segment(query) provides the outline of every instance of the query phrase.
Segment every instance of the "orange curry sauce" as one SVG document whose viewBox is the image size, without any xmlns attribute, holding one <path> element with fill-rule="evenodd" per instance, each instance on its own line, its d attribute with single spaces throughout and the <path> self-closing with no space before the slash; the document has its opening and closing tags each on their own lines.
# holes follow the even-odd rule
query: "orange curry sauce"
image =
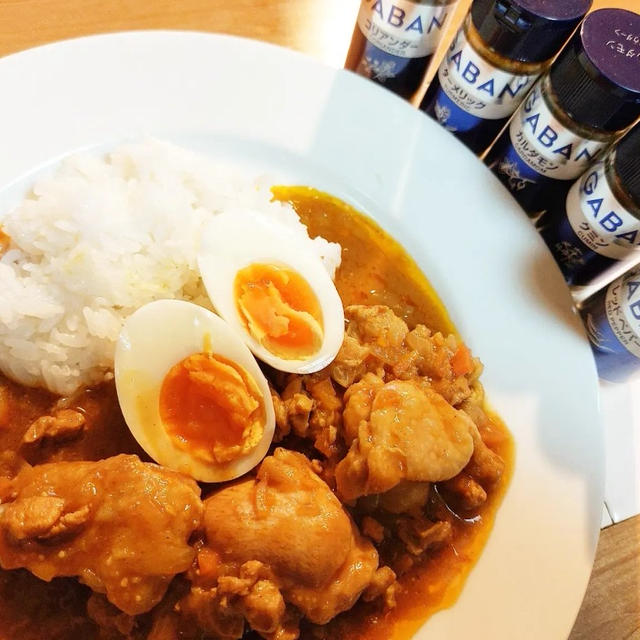
<svg viewBox="0 0 640 640">
<path fill-rule="evenodd" d="M 280 187 L 273 189 L 276 199 L 291 202 L 313 236 L 319 235 L 343 245 L 342 262 L 335 281 L 344 304 L 387 304 L 412 327 L 419 322 L 444 333 L 455 331 L 442 304 L 414 262 L 394 240 L 370 220 L 337 199 L 304 187 Z M 384 614 L 376 604 L 359 604 L 321 629 L 315 629 L 312 637 L 327 640 L 406 640 L 437 610 L 451 606 L 456 600 L 490 533 L 495 515 L 510 480 L 514 457 L 513 443 L 506 429 L 494 415 L 490 446 L 506 461 L 506 470 L 499 484 L 489 491 L 489 499 L 472 522 L 455 522 L 453 542 L 401 578 L 396 608 Z M 12 472 L 22 456 L 32 464 L 63 460 L 97 460 L 121 453 L 137 453 L 144 461 L 149 459 L 133 439 L 122 418 L 113 383 L 81 391 L 65 401 L 65 406 L 79 409 L 86 417 L 88 428 L 82 436 L 62 443 L 46 443 L 36 446 L 21 446 L 23 435 L 35 418 L 49 412 L 56 399 L 53 395 L 37 389 L 28 389 L 12 383 L 0 375 L 0 484 Z M 25 571 L 0 571 L 0 640 L 65 640 L 69 638 L 93 640 L 99 632 L 86 615 L 86 600 L 90 591 L 72 579 L 57 579 L 50 583 L 44 583 Z M 142 634 L 147 623 L 140 621 Z M 303 629 L 301 639 L 308 638 Z"/>
<path fill-rule="evenodd" d="M 336 284 L 344 304 L 387 304 L 412 327 L 422 322 L 432 330 L 446 333 L 457 333 L 442 303 L 419 268 L 398 243 L 371 220 L 338 199 L 306 187 L 274 187 L 274 199 L 291 203 L 313 237 L 318 235 L 342 245 L 342 263 L 336 275 Z M 505 460 L 505 471 L 500 481 L 488 494 L 488 499 L 472 522 L 454 522 L 454 536 L 451 544 L 429 556 L 425 563 L 401 577 L 396 608 L 382 614 L 374 607 L 360 604 L 347 614 L 340 616 L 327 626 L 326 640 L 408 640 L 434 612 L 454 605 L 467 577 L 479 557 L 490 534 L 496 513 L 509 484 L 514 464 L 514 443 L 507 429 L 496 415 L 488 410 L 494 431 L 488 445 Z"/>
</svg>

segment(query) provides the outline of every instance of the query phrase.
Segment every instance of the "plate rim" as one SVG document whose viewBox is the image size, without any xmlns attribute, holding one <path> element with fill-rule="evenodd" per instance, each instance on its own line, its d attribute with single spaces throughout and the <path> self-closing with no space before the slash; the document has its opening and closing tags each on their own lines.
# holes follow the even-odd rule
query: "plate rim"
<svg viewBox="0 0 640 640">
<path fill-rule="evenodd" d="M 214 39 L 242 44 L 251 43 L 251 47 L 267 48 L 281 55 L 292 56 L 307 64 L 312 63 L 316 68 L 331 72 L 332 75 L 339 74 L 346 74 L 352 78 L 349 82 L 357 81 L 361 88 L 367 87 L 366 91 L 370 93 L 369 87 L 372 83 L 352 73 L 336 68 L 299 51 L 287 48 L 277 44 L 259 41 L 234 35 L 192 30 L 147 29 L 143 30 L 127 30 L 104 33 L 93 35 L 86 35 L 65 39 L 43 44 L 7 55 L 0 58 L 0 74 L 9 65 L 14 64 L 17 59 L 24 60 L 29 56 L 37 56 L 38 52 L 43 53 L 63 47 L 72 47 L 79 43 L 114 40 L 120 38 L 133 38 L 144 37 L 161 38 L 165 36 L 172 38 L 182 36 L 202 38 L 208 40 Z M 379 87 L 375 87 L 379 99 L 396 101 L 400 104 L 405 105 L 419 116 L 426 119 L 423 115 L 403 100 Z M 602 418 L 599 412 L 594 418 L 599 425 L 600 440 L 603 440 Z M 597 377 L 594 364 L 591 372 L 593 379 L 592 389 L 597 389 Z M 386 224 L 373 215 L 374 220 L 386 228 Z M 584 588 L 579 601 L 581 601 L 589 579 L 584 582 Z M 591 562 L 595 554 L 595 545 L 592 546 Z M 604 468 L 604 455 L 602 455 L 600 467 Z M 7 183 L 3 182 L 0 186 L 3 190 Z M 587 348 L 586 339 L 583 332 L 582 337 Z M 440 289 L 434 285 L 435 290 L 440 294 Z M 601 495 L 605 494 L 602 482 L 602 488 Z M 574 612 L 577 614 L 580 603 Z M 573 614 L 572 621 L 576 618 Z"/>
</svg>

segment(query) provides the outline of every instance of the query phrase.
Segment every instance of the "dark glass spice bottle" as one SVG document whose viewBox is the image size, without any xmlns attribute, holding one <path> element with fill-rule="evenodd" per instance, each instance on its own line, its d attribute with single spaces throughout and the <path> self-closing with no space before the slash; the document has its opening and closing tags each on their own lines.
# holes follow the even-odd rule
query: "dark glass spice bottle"
<svg viewBox="0 0 640 640">
<path fill-rule="evenodd" d="M 355 71 L 405 98 L 409 98 L 420 86 L 431 58 L 442 36 L 444 25 L 458 0 L 362 0 L 350 47 L 345 64 L 345 68 Z"/>
<path fill-rule="evenodd" d="M 571 188 L 567 197 L 554 203 L 539 222 L 542 236 L 552 252 L 568 283 L 575 286 L 586 286 L 598 281 L 604 283 L 611 280 L 614 274 L 607 278 L 607 273 L 619 268 L 621 263 L 634 264 L 640 260 L 640 125 L 637 125 L 610 150 L 602 161 L 596 162 Z"/>
<path fill-rule="evenodd" d="M 611 382 L 623 382 L 640 369 L 640 268 L 635 268 L 590 298 L 582 305 L 581 313 L 591 344 L 600 377 Z"/>
<path fill-rule="evenodd" d="M 486 161 L 498 177 L 509 189 L 529 216 L 535 217 L 547 209 L 550 203 L 566 196 L 571 185 L 624 130 L 630 126 L 640 114 L 640 46 L 635 42 L 640 36 L 640 15 L 622 9 L 602 9 L 587 15 L 579 30 L 548 71 L 538 82 L 516 112 L 508 129 L 500 137 L 489 153 Z"/>
<path fill-rule="evenodd" d="M 421 104 L 420 108 L 443 125 L 472 150 L 477 153 L 485 151 L 520 104 L 540 75 L 548 66 L 589 9 L 592 0 L 475 0 L 463 25 L 448 51 Z"/>
</svg>

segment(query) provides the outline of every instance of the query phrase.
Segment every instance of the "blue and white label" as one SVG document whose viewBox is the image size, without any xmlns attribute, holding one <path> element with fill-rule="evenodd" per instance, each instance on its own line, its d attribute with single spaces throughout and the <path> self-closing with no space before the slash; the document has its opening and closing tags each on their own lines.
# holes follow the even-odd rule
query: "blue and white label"
<svg viewBox="0 0 640 640">
<path fill-rule="evenodd" d="M 636 269 L 624 277 L 610 285 L 605 298 L 605 308 L 608 321 L 618 341 L 636 358 L 640 358 L 640 269 Z"/>
<path fill-rule="evenodd" d="M 497 68 L 483 58 L 468 41 L 463 27 L 459 31 L 438 70 L 438 76 L 440 87 L 434 108 L 437 119 L 451 131 L 468 131 L 484 120 L 498 120 L 507 118 L 512 115 L 540 75 L 515 74 Z"/>
<path fill-rule="evenodd" d="M 443 27 L 453 4 L 442 6 L 419 4 L 410 0 L 362 0 L 357 22 L 361 31 L 367 40 L 385 53 L 402 58 L 418 58 L 432 55 L 441 39 Z"/>
<path fill-rule="evenodd" d="M 510 154 L 500 163 L 499 171 L 507 175 L 511 172 L 517 171 L 516 179 L 522 177 L 519 188 L 524 188 L 527 182 L 538 182 L 537 177 L 565 181 L 577 178 L 591 165 L 609 142 L 584 138 L 562 125 L 552 113 L 543 96 L 542 89 L 542 81 L 539 81 L 519 108 L 510 125 L 509 134 L 512 148 L 515 154 Z"/>
<path fill-rule="evenodd" d="M 584 245 L 599 255 L 616 260 L 627 258 L 631 252 L 640 249 L 640 220 L 628 212 L 613 193 L 606 175 L 604 162 L 598 162 L 578 181 L 573 185 L 567 197 L 566 206 L 568 220 L 575 234 Z"/>
</svg>

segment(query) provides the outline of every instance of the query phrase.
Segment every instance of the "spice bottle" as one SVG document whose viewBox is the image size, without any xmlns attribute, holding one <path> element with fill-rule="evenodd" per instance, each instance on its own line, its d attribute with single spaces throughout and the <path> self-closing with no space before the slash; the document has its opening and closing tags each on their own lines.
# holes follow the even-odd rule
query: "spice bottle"
<svg viewBox="0 0 640 640">
<path fill-rule="evenodd" d="M 457 0 L 362 0 L 350 47 L 345 64 L 345 68 L 355 71 L 405 98 L 409 98 L 420 86 L 431 58 L 442 36 L 445 23 L 453 11 Z"/>
<path fill-rule="evenodd" d="M 640 370 L 640 268 L 635 268 L 587 300 L 581 308 L 581 313 L 591 344 L 600 377 L 608 381 L 619 382 L 626 380 L 635 372 Z"/>
<path fill-rule="evenodd" d="M 475 0 L 461 28 L 448 51 L 421 104 L 420 108 L 443 125 L 472 150 L 477 153 L 485 151 L 560 49 L 590 8 L 591 0 Z"/>
<path fill-rule="evenodd" d="M 640 125 L 637 125 L 610 150 L 602 161 L 596 162 L 571 188 L 566 199 L 559 199 L 540 220 L 541 235 L 551 250 L 568 283 L 575 286 L 585 286 L 597 281 L 606 282 L 608 273 L 619 267 L 622 261 L 633 265 L 640 260 Z"/>
<path fill-rule="evenodd" d="M 487 162 L 501 181 L 506 185 L 527 213 L 533 218 L 548 208 L 549 203 L 566 196 L 571 185 L 597 158 L 640 114 L 640 15 L 622 9 L 602 9 L 587 15 L 579 30 L 548 71 L 537 83 L 516 112 L 508 128 L 500 137 L 488 155 Z"/>
</svg>

